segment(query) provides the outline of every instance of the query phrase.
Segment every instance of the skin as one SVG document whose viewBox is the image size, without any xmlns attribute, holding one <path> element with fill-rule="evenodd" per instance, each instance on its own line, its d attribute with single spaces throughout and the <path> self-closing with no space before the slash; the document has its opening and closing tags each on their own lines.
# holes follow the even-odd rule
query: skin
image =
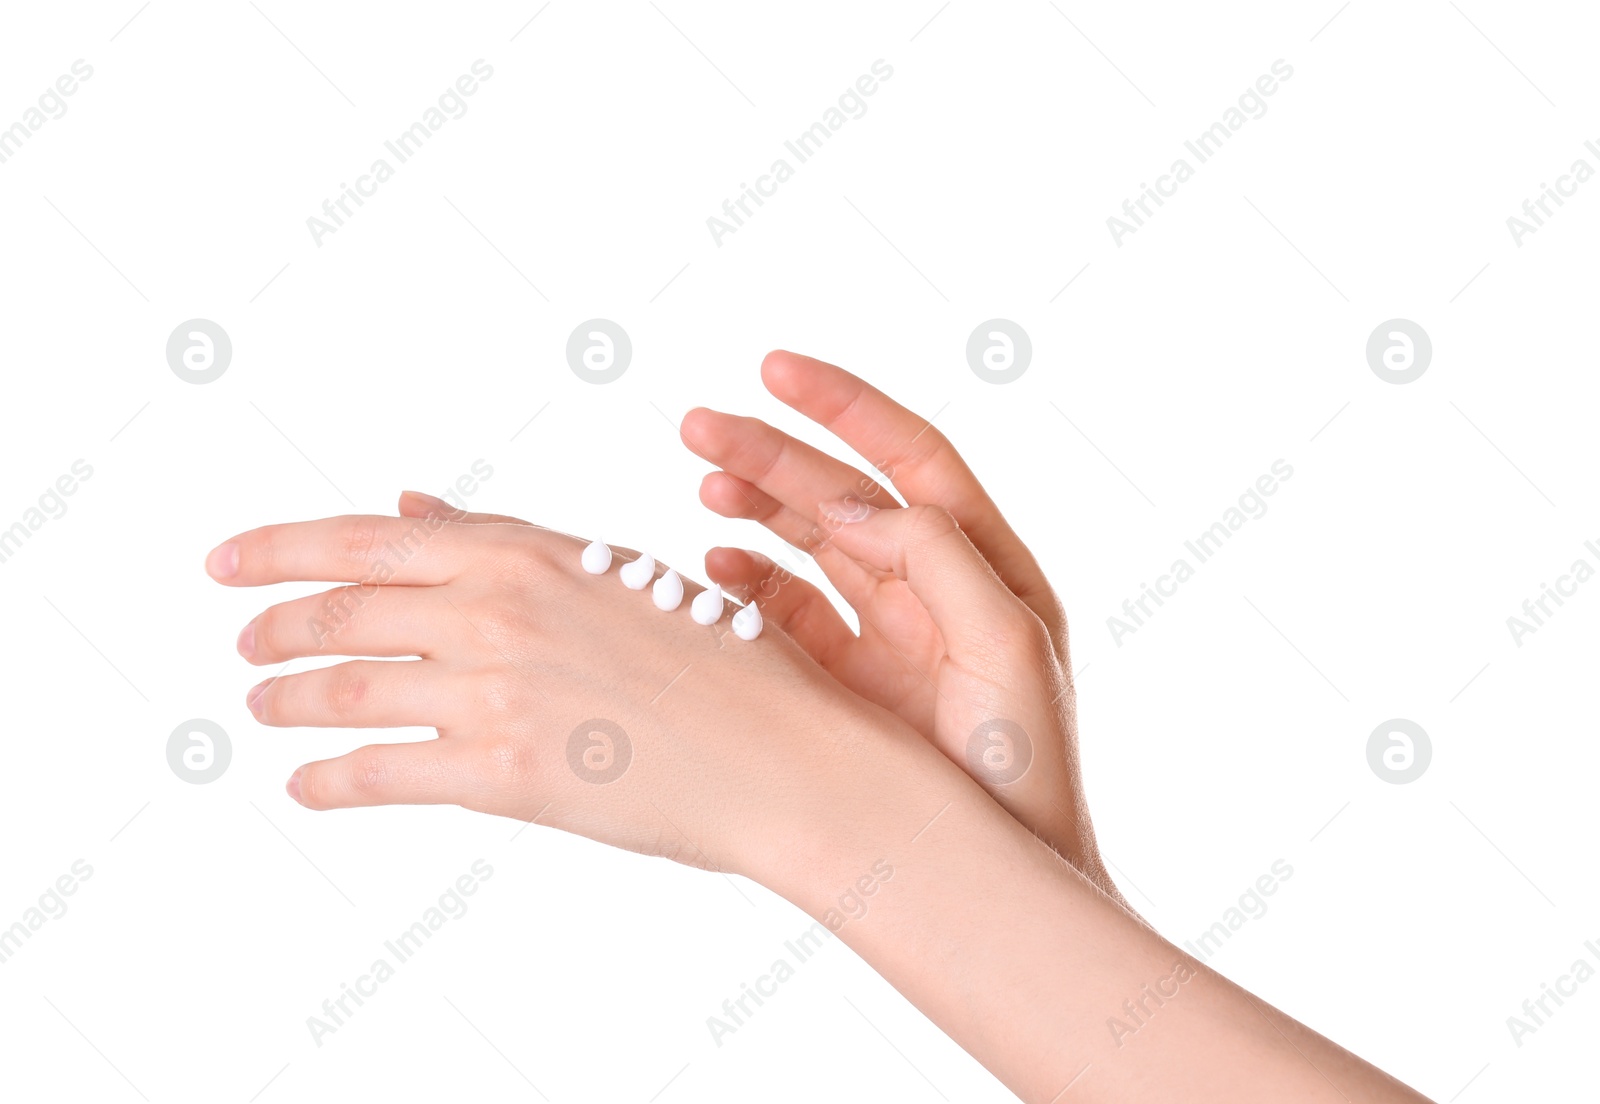
<svg viewBox="0 0 1600 1104">
<path fill-rule="evenodd" d="M 737 594 L 756 597 L 767 620 L 779 623 L 843 685 L 901 717 L 953 761 L 964 766 L 1010 813 L 1127 908 L 1102 863 L 1084 795 L 1077 746 L 1076 702 L 1064 609 L 1033 556 L 948 439 L 939 430 L 848 371 L 808 357 L 776 350 L 764 359 L 761 376 L 771 394 L 837 436 L 888 478 L 906 500 L 905 508 L 876 478 L 756 419 L 697 408 L 685 415 L 680 432 L 687 447 L 717 467 L 700 485 L 703 504 L 726 517 L 754 519 L 813 559 L 861 619 L 861 635 L 852 631 L 824 593 L 750 549 L 714 549 L 706 558 L 707 575 Z M 1018 723 L 1030 768 L 1019 780 L 1002 785 L 1007 771 L 984 772 L 968 753 L 974 727 L 997 716 Z M 837 524 L 855 508 L 890 511 L 870 530 Z M 938 603 L 957 585 L 961 598 Z"/>
<path fill-rule="evenodd" d="M 1064 617 L 1038 566 L 944 439 L 847 372 L 781 352 L 762 366 L 770 390 L 892 470 L 907 507 L 857 472 L 752 420 L 696 410 L 684 421 L 684 441 L 717 466 L 701 495 L 720 514 L 754 518 L 815 554 L 865 626 L 858 638 L 814 589 L 745 550 L 714 549 L 707 574 L 760 602 L 769 627 L 757 641 L 738 641 L 724 619 L 710 628 L 578 566 L 583 539 L 499 515 L 464 515 L 425 495 L 403 495 L 400 518 L 364 516 L 268 526 L 235 536 L 209 554 L 207 572 L 230 587 L 320 580 L 343 587 L 268 607 L 240 633 L 239 652 L 258 666 L 332 655 L 349 661 L 263 681 L 246 698 L 258 720 L 271 726 L 435 727 L 437 739 L 369 746 L 297 770 L 287 791 L 312 810 L 399 803 L 447 803 L 572 831 L 611 845 L 756 879 L 823 922 L 1025 1101 L 1423 1101 L 1422 1097 L 1191 959 L 1129 911 L 1103 874 L 1079 781 Z M 840 900 L 883 864 L 893 868 L 853 920 L 840 920 Z M 1014 723 L 1010 741 L 970 743 L 998 717 Z M 1005 769 L 1024 750 L 1029 768 L 1018 778 Z"/>
</svg>

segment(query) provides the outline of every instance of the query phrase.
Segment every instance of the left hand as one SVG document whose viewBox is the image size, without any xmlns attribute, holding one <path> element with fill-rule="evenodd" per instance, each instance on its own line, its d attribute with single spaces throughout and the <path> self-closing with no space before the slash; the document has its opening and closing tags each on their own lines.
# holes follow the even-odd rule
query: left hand
<svg viewBox="0 0 1600 1104">
<path fill-rule="evenodd" d="M 346 586 L 273 605 L 247 624 L 237 647 L 251 664 L 278 666 L 297 658 L 369 657 L 268 678 L 246 698 L 256 718 L 267 725 L 355 728 L 432 727 L 438 739 L 375 744 L 299 768 L 288 785 L 292 797 L 313 810 L 398 803 L 445 803 L 562 828 L 614 846 L 747 875 L 768 884 L 791 877 L 818 836 L 817 817 L 891 799 L 887 778 L 906 802 L 932 801 L 930 786 L 971 785 L 899 721 L 844 690 L 780 630 L 744 642 L 728 633 L 729 610 L 713 627 L 696 624 L 685 605 L 665 613 L 643 592 L 619 584 L 617 561 L 605 575 L 589 575 L 579 566 L 583 540 L 538 526 L 419 518 L 351 516 L 259 528 L 234 537 L 211 553 L 206 570 L 225 585 L 251 587 L 282 582 L 334 581 Z M 685 604 L 702 588 L 685 579 Z"/>
</svg>

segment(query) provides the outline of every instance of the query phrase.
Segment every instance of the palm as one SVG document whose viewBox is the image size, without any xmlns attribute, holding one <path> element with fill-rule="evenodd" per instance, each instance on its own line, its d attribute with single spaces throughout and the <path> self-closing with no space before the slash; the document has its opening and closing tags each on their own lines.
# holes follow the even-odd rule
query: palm
<svg viewBox="0 0 1600 1104">
<path fill-rule="evenodd" d="M 708 576 L 741 597 L 758 599 L 765 617 L 782 626 L 820 665 L 853 692 L 899 716 L 980 781 L 1021 820 L 1115 894 L 1100 864 L 1083 806 L 1065 615 L 1035 559 L 940 430 L 842 368 L 780 350 L 762 363 L 762 380 L 776 398 L 837 436 L 886 478 L 909 506 L 942 510 L 982 562 L 970 568 L 1031 612 L 1032 618 L 1008 614 L 1019 634 L 1009 647 L 987 638 L 984 626 L 936 618 L 912 593 L 903 562 L 880 558 L 873 567 L 836 549 L 842 530 L 820 543 L 832 511 L 855 500 L 893 512 L 900 504 L 866 473 L 762 421 L 698 408 L 685 415 L 680 431 L 686 446 L 715 467 L 699 488 L 702 503 L 723 517 L 753 520 L 795 548 L 807 550 L 860 622 L 854 630 L 819 588 L 792 576 L 767 557 L 739 548 L 712 549 L 705 560 Z M 1000 717 L 1020 721 L 1032 733 L 1035 769 L 998 789 L 968 757 L 970 742 Z"/>
<path fill-rule="evenodd" d="M 898 579 L 874 585 L 867 600 L 855 609 L 861 621 L 859 635 L 834 653 L 817 657 L 827 671 L 853 692 L 893 712 L 930 739 L 934 738 L 940 679 L 946 675 L 943 640 L 924 607 Z"/>
</svg>

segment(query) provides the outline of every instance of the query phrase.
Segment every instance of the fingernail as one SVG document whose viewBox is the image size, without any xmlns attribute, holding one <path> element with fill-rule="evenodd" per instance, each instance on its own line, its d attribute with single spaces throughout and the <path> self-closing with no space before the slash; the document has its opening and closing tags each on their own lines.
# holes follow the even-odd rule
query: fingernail
<svg viewBox="0 0 1600 1104">
<path fill-rule="evenodd" d="M 263 681 L 252 688 L 247 694 L 247 706 L 253 714 L 259 716 L 261 709 L 261 701 L 271 680 L 269 679 Z"/>
<path fill-rule="evenodd" d="M 206 569 L 209 575 L 215 579 L 228 579 L 237 574 L 239 568 L 240 554 L 239 546 L 233 542 L 227 542 L 212 550 L 206 560 Z"/>
<path fill-rule="evenodd" d="M 250 659 L 254 658 L 255 646 L 255 622 L 253 621 L 243 628 L 237 638 L 236 647 L 239 653 L 245 658 Z"/>
<path fill-rule="evenodd" d="M 418 500 L 426 507 L 429 513 L 438 515 L 447 519 L 456 517 L 463 512 L 437 496 L 413 490 L 407 490 L 402 493 Z"/>
<path fill-rule="evenodd" d="M 297 802 L 301 802 L 300 779 L 303 768 L 296 770 L 290 777 L 286 784 L 286 790 L 291 797 Z"/>
<path fill-rule="evenodd" d="M 878 508 L 857 497 L 852 496 L 847 498 L 821 504 L 824 520 L 842 524 L 858 522 L 869 518 L 878 512 Z"/>
</svg>

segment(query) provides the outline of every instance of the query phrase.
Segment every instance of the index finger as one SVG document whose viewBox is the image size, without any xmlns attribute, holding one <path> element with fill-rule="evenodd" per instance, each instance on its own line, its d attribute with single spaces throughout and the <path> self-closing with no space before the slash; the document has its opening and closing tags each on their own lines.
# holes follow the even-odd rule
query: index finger
<svg viewBox="0 0 1600 1104">
<path fill-rule="evenodd" d="M 364 515 L 350 515 L 303 522 L 268 525 L 235 536 L 209 552 L 205 569 L 213 579 L 230 586 L 253 586 L 289 581 L 302 581 L 410 585 L 439 585 L 449 582 L 463 571 L 471 544 L 477 544 L 461 526 L 438 517 L 404 518 Z"/>
</svg>

